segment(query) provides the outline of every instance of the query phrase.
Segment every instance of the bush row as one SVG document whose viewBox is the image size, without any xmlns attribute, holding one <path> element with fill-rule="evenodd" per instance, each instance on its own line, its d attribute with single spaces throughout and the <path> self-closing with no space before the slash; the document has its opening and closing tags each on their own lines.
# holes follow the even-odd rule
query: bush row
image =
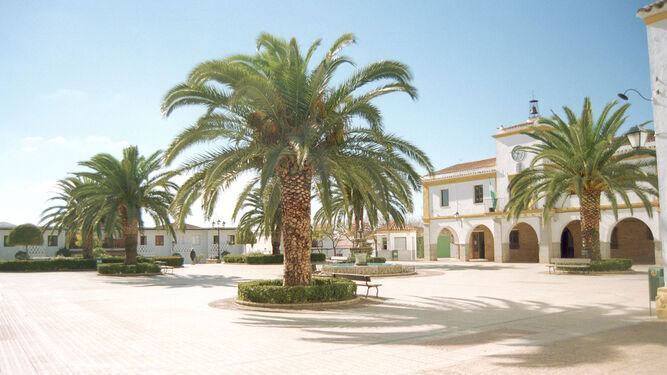
<svg viewBox="0 0 667 375">
<path fill-rule="evenodd" d="M 599 261 L 591 261 L 591 270 L 596 272 L 613 271 L 625 271 L 630 269 L 633 265 L 633 261 L 629 259 L 612 258 L 610 259 L 603 259 Z"/>
<path fill-rule="evenodd" d="M 99 274 L 110 275 L 133 274 L 157 274 L 161 272 L 161 270 L 159 266 L 153 263 L 138 263 L 135 265 L 128 265 L 117 263 L 104 263 L 98 265 L 97 269 Z"/>
<path fill-rule="evenodd" d="M 368 263 L 386 263 L 386 258 L 382 257 L 372 257 L 368 259 Z"/>
<path fill-rule="evenodd" d="M 70 258 L 53 258 L 49 259 L 25 260 L 14 260 L 0 261 L 0 271 L 53 271 L 80 270 L 95 270 L 97 265 L 96 261 L 92 259 Z"/>
<path fill-rule="evenodd" d="M 149 257 L 137 256 L 137 263 L 155 263 L 156 261 L 160 261 L 164 262 L 168 265 L 174 267 L 182 267 L 184 262 L 183 258 L 179 256 L 169 256 Z M 101 263 L 105 264 L 124 263 L 126 258 L 123 257 L 104 257 L 100 259 Z"/>
<path fill-rule="evenodd" d="M 281 264 L 284 262 L 284 258 L 283 254 L 249 254 L 247 255 L 227 255 L 223 256 L 223 261 L 226 263 L 236 263 L 259 264 Z M 321 262 L 325 261 L 326 257 L 325 253 L 311 253 L 311 262 Z"/>
<path fill-rule="evenodd" d="M 248 282 L 238 284 L 238 300 L 260 303 L 273 303 L 278 304 L 301 303 L 309 303 L 339 301 L 352 298 L 356 293 L 356 286 L 354 282 L 346 279 L 331 279 L 313 278 L 313 285 L 307 286 L 282 286 L 282 279 L 268 280 L 259 280 Z"/>
</svg>

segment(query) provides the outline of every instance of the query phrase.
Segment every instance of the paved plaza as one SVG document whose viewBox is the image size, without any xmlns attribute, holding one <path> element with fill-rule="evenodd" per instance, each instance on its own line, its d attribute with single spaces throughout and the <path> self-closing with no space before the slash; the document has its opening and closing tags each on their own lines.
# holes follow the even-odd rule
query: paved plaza
<svg viewBox="0 0 667 375">
<path fill-rule="evenodd" d="M 415 263 L 419 276 L 381 279 L 383 303 L 330 311 L 272 312 L 243 310 L 223 303 L 223 309 L 209 306 L 213 302 L 234 297 L 238 281 L 280 277 L 281 265 L 198 265 L 176 270 L 173 276 L 130 278 L 98 276 L 93 272 L 29 273 L 0 273 L 0 373 L 5 374 L 345 374 L 412 374 L 619 373 L 658 373 L 667 366 L 667 324 L 648 317 L 646 266 L 634 266 L 637 273 L 610 275 L 550 275 L 542 265 L 450 262 Z"/>
</svg>

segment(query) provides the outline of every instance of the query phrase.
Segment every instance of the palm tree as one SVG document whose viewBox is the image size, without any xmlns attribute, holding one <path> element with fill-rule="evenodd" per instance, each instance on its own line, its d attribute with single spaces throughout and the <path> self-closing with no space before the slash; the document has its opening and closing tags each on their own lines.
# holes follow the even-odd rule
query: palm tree
<svg viewBox="0 0 667 375">
<path fill-rule="evenodd" d="M 205 62 L 195 67 L 185 82 L 174 87 L 165 96 L 162 109 L 167 116 L 176 108 L 192 105 L 204 106 L 205 112 L 196 123 L 179 134 L 166 151 L 165 160 L 170 163 L 186 149 L 201 142 L 222 141 L 224 144 L 185 163 L 180 170 L 194 172 L 177 193 L 173 209 L 179 221 L 183 220 L 193 202 L 201 198 L 205 214 L 210 217 L 220 192 L 242 174 L 248 172 L 259 174 L 260 190 L 274 177 L 280 184 L 281 216 L 285 257 L 284 285 L 306 285 L 311 283 L 310 252 L 310 223 L 311 191 L 314 178 L 319 184 L 323 207 L 330 208 L 331 181 L 361 170 L 372 170 L 380 165 L 405 167 L 409 178 L 419 181 L 419 177 L 410 164 L 411 159 L 431 170 L 429 159 L 414 146 L 394 136 L 383 133 L 380 110 L 372 103 L 373 99 L 392 92 L 403 92 L 416 99 L 416 89 L 410 84 L 411 74 L 404 64 L 393 61 L 381 61 L 359 69 L 335 86 L 331 82 L 338 68 L 352 61 L 339 52 L 355 40 L 352 34 L 342 35 L 325 54 L 324 58 L 311 69 L 310 61 L 321 40 L 315 41 L 303 55 L 295 39 L 287 41 L 265 33 L 258 36 L 256 55 L 237 55 L 222 59 Z M 352 125 L 353 118 L 363 120 L 368 126 Z M 365 184 L 375 184 L 375 180 L 367 180 Z"/>
<path fill-rule="evenodd" d="M 88 183 L 92 183 L 92 181 L 76 177 L 68 177 L 57 182 L 59 192 L 53 197 L 48 200 L 59 202 L 43 211 L 41 221 L 45 228 L 50 228 L 52 233 L 66 232 L 67 242 L 79 235 L 81 236 L 81 244 L 83 257 L 87 259 L 92 259 L 95 234 L 101 232 L 102 227 L 101 223 L 95 221 L 96 215 L 96 209 L 87 208 L 72 195 L 76 188 Z"/>
<path fill-rule="evenodd" d="M 615 137 L 617 132 L 624 122 L 628 104 L 615 109 L 616 101 L 607 104 L 595 121 L 590 100 L 586 97 L 580 117 L 567 107 L 563 107 L 566 119 L 554 114 L 552 119 L 541 119 L 541 123 L 549 126 L 543 129 L 539 128 L 525 134 L 540 142 L 522 149 L 535 156 L 530 165 L 511 180 L 509 185 L 510 199 L 506 207 L 509 218 L 517 219 L 523 210 L 539 201 L 543 202 L 543 220 L 548 220 L 550 212 L 573 193 L 579 198 L 583 249 L 588 251 L 592 260 L 600 260 L 599 224 L 600 218 L 600 202 L 602 194 L 610 203 L 616 217 L 619 199 L 632 209 L 629 192 L 633 193 L 641 200 L 649 215 L 653 215 L 650 196 L 657 196 L 657 178 L 655 172 L 655 151 L 644 148 L 626 150 L 621 148 L 626 142 L 625 137 Z M 633 159 L 642 156 L 652 156 L 648 158 Z"/>
<path fill-rule="evenodd" d="M 269 182 L 263 191 L 256 187 L 252 187 L 257 184 L 258 180 L 254 179 L 240 194 L 231 219 L 235 220 L 237 216 L 241 211 L 246 210 L 240 217 L 238 231 L 252 233 L 253 238 L 259 235 L 271 238 L 272 248 L 272 254 L 280 254 L 281 234 L 281 230 L 280 187 L 277 181 L 274 179 Z"/>
<path fill-rule="evenodd" d="M 147 157 L 140 156 L 137 146 L 131 146 L 123 150 L 123 159 L 119 160 L 108 154 L 98 154 L 88 161 L 78 163 L 92 171 L 75 173 L 77 177 L 87 179 L 91 182 L 75 187 L 72 194 L 88 211 L 95 211 L 95 221 L 104 223 L 106 235 L 112 234 L 112 229 L 119 225 L 123 236 L 126 257 L 125 264 L 136 264 L 137 248 L 137 238 L 139 231 L 143 229 L 142 213 L 144 212 L 151 216 L 156 225 L 166 228 L 174 238 L 175 236 L 169 217 L 169 207 L 173 200 L 173 191 L 178 188 L 170 179 L 172 173 L 159 171 L 161 164 L 161 151 L 156 152 Z"/>
</svg>

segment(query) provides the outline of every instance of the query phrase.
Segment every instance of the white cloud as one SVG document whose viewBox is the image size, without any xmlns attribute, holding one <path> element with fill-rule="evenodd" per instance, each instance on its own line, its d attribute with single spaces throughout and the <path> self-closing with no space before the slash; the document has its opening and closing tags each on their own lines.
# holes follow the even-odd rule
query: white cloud
<svg viewBox="0 0 667 375">
<path fill-rule="evenodd" d="M 38 150 L 37 147 L 27 146 L 29 147 L 21 147 L 21 151 L 28 152 L 34 152 Z"/>
<path fill-rule="evenodd" d="M 53 143 L 65 143 L 65 138 L 61 136 L 56 136 L 58 137 L 50 138 L 48 141 L 48 142 Z"/>
<path fill-rule="evenodd" d="M 27 136 L 29 137 L 24 137 L 23 140 L 25 142 L 31 142 L 31 143 L 35 142 L 39 142 L 44 140 L 44 137 L 38 136 Z"/>
<path fill-rule="evenodd" d="M 131 144 L 127 141 L 117 141 L 119 142 L 115 142 L 114 145 L 120 147 L 125 148 L 129 146 Z"/>
</svg>

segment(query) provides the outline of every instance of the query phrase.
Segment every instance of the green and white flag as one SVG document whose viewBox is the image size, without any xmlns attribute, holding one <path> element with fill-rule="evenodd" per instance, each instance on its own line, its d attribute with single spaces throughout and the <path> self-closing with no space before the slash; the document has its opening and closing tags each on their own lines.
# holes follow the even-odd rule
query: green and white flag
<svg viewBox="0 0 667 375">
<path fill-rule="evenodd" d="M 493 203 L 493 207 L 494 211 L 496 209 L 497 201 L 497 197 L 495 192 L 495 188 L 493 183 L 491 179 L 489 179 L 489 189 L 490 193 Z"/>
</svg>

